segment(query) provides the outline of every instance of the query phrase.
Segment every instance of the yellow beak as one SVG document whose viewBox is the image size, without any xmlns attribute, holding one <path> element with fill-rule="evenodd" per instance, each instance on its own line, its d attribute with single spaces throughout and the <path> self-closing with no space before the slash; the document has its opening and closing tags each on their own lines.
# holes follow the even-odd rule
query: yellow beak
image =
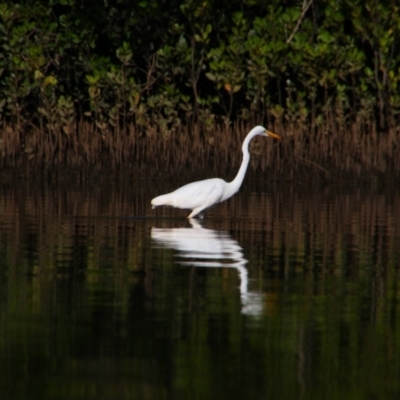
<svg viewBox="0 0 400 400">
<path fill-rule="evenodd" d="M 282 138 L 278 135 L 274 133 L 267 130 L 265 132 L 267 136 L 271 137 L 275 139 L 281 140 Z"/>
</svg>

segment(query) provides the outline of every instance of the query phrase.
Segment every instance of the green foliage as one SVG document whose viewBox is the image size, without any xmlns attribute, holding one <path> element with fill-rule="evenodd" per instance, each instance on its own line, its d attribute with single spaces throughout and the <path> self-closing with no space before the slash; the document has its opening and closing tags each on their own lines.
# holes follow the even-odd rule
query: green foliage
<svg viewBox="0 0 400 400">
<path fill-rule="evenodd" d="M 134 124 L 140 130 L 150 126 L 165 135 L 184 124 L 199 124 L 207 130 L 217 123 L 227 124 L 236 119 L 273 117 L 291 122 L 298 121 L 316 126 L 333 113 L 343 117 L 343 123 L 369 116 L 377 118 L 381 125 L 394 122 L 400 111 L 400 54 L 395 47 L 400 38 L 399 7 L 396 2 L 377 2 L 373 0 L 326 0 L 314 3 L 306 10 L 302 10 L 302 2 L 289 2 L 254 0 L 244 2 L 237 0 L 168 2 L 164 0 L 132 2 L 76 2 L 72 0 L 51 1 L 1 2 L 0 7 L 0 122 L 15 125 L 21 132 L 32 126 L 38 125 L 53 133 L 60 129 L 65 133 L 70 132 L 73 123 L 82 119 L 94 123 L 102 136 L 109 129 L 116 132 L 126 132 L 129 124 Z"/>
</svg>

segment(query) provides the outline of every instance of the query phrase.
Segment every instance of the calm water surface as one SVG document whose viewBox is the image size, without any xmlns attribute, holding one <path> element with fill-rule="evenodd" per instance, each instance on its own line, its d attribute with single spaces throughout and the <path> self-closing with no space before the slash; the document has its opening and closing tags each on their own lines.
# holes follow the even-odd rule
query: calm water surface
<svg viewBox="0 0 400 400">
<path fill-rule="evenodd" d="M 204 221 L 187 222 L 185 210 L 150 210 L 150 198 L 174 187 L 168 184 L 138 182 L 124 188 L 105 184 L 98 187 L 46 187 L 24 184 L 3 188 L 0 197 L 0 392 L 4 399 L 287 399 L 378 399 L 399 398 L 400 389 L 400 191 L 394 188 L 375 189 L 350 187 L 307 187 L 271 184 L 261 188 L 246 185 L 236 197 L 210 211 Z"/>
</svg>

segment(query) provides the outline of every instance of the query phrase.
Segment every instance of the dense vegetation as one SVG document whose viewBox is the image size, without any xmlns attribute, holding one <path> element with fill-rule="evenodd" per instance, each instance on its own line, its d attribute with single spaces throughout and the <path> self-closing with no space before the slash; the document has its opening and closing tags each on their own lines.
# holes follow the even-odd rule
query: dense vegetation
<svg viewBox="0 0 400 400">
<path fill-rule="evenodd" d="M 291 0 L 202 0 L 144 0 L 128 2 L 119 1 L 30 0 L 0 3 L 0 119 L 2 135 L 1 150 L 3 163 L 19 157 L 22 149 L 27 158 L 52 161 L 67 149 L 80 153 L 78 149 L 87 146 L 93 150 L 114 147 L 133 135 L 132 144 L 143 134 L 168 136 L 176 132 L 182 135 L 196 125 L 205 135 L 219 126 L 226 127 L 234 121 L 257 123 L 306 126 L 309 134 L 315 133 L 332 120 L 344 130 L 352 124 L 372 125 L 377 132 L 386 132 L 397 124 L 400 108 L 400 7 L 396 1 L 354 0 L 295 1 Z M 97 145 L 87 143 L 86 137 L 97 138 Z"/>
</svg>

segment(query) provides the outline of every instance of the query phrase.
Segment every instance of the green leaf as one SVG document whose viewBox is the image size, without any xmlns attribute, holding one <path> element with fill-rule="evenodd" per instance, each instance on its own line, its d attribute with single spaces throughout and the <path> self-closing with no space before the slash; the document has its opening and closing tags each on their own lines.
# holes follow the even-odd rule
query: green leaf
<svg viewBox="0 0 400 400">
<path fill-rule="evenodd" d="M 208 79 L 212 81 L 215 81 L 216 79 L 215 75 L 209 72 L 208 72 L 205 74 Z"/>
<path fill-rule="evenodd" d="M 55 86 L 58 82 L 57 78 L 53 77 L 55 76 L 50 75 L 46 77 L 44 81 L 44 85 L 45 87 L 48 86 Z"/>
<path fill-rule="evenodd" d="M 86 75 L 86 78 L 89 83 L 89 84 L 93 85 L 97 84 L 98 80 L 99 82 L 100 76 L 98 75 L 94 76 L 88 75 Z"/>
<path fill-rule="evenodd" d="M 335 39 L 328 31 L 324 31 L 318 35 L 318 39 L 321 41 L 325 43 L 330 43 L 334 41 Z"/>
</svg>

